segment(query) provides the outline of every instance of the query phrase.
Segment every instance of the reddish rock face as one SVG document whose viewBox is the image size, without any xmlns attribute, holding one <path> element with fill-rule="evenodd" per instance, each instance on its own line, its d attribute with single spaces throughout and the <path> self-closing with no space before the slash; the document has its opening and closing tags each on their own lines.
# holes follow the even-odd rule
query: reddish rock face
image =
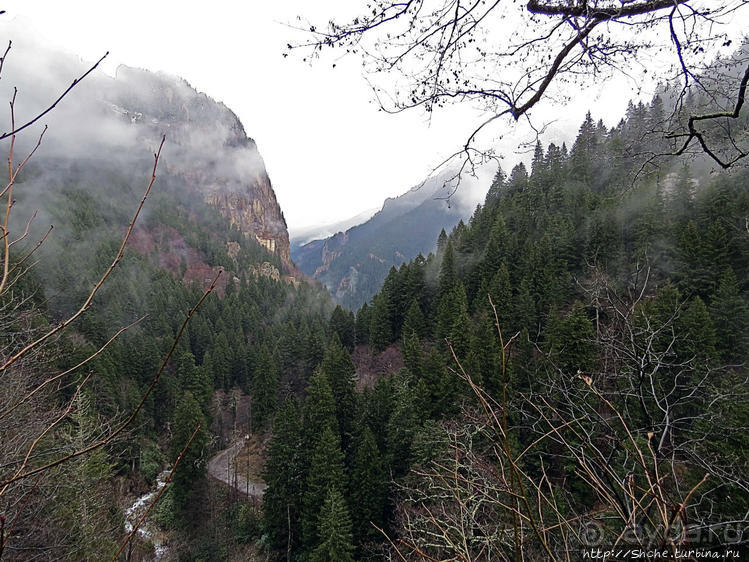
<svg viewBox="0 0 749 562">
<path fill-rule="evenodd" d="M 267 173 L 263 170 L 260 174 L 241 191 L 225 190 L 220 188 L 214 189 L 205 195 L 205 200 L 219 209 L 231 222 L 247 235 L 253 235 L 270 253 L 278 253 L 284 262 L 290 262 L 289 249 L 289 237 L 285 221 L 278 204 Z"/>
<path fill-rule="evenodd" d="M 121 66 L 115 81 L 103 84 L 102 98 L 107 101 L 110 113 L 131 126 L 139 138 L 146 139 L 158 138 L 162 133 L 167 135 L 164 163 L 170 174 L 183 179 L 189 192 L 198 194 L 206 202 L 214 206 L 247 236 L 253 236 L 268 250 L 279 255 L 285 263 L 290 266 L 289 239 L 287 227 L 262 159 L 255 143 L 246 133 L 242 124 L 234 113 L 224 105 L 195 90 L 182 79 Z"/>
</svg>

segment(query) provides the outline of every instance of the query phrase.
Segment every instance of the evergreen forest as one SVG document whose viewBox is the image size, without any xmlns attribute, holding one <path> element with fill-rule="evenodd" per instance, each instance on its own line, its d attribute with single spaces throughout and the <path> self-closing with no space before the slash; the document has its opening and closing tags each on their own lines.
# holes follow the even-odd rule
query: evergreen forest
<svg viewBox="0 0 749 562">
<path fill-rule="evenodd" d="M 578 559 L 592 532 L 595 546 L 614 544 L 617 537 L 631 533 L 637 545 L 668 546 L 670 533 L 693 533 L 696 544 L 725 544 L 727 528 L 745 517 L 749 468 L 745 427 L 748 402 L 745 365 L 749 355 L 749 234 L 745 226 L 749 207 L 746 170 L 708 175 L 700 164 L 669 160 L 643 174 L 636 154 L 644 152 L 642 131 L 661 118 L 661 99 L 629 107 L 627 118 L 611 130 L 587 116 L 572 147 L 536 144 L 530 169 L 519 163 L 507 176 L 500 170 L 470 222 L 440 235 L 437 252 L 392 269 L 379 293 L 353 317 L 337 307 L 329 320 L 333 339 L 303 398 L 292 396 L 283 401 L 269 447 L 264 519 L 271 546 L 309 560 L 407 559 L 442 560 L 511 560 L 519 548 L 531 560 Z M 359 391 L 349 353 L 354 347 L 401 354 L 403 368 Z"/>
<path fill-rule="evenodd" d="M 174 167 L 134 157 L 123 166 L 97 160 L 31 159 L 3 193 L 3 208 L 28 208 L 38 195 L 58 228 L 48 242 L 29 238 L 5 247 L 0 307 L 0 558 L 10 560 L 282 560 L 308 562 L 371 560 L 580 560 L 588 549 L 623 544 L 648 549 L 747 547 L 749 513 L 749 168 L 714 169 L 707 158 L 666 156 L 670 145 L 652 131 L 664 120 L 666 90 L 647 103 L 630 103 L 626 116 L 610 129 L 589 112 L 570 146 L 537 142 L 529 161 L 498 172 L 471 218 L 438 236 L 436 251 L 391 268 L 379 291 L 356 311 L 335 304 L 328 292 L 196 194 Z M 153 191 L 133 219 L 153 164 Z M 47 195 L 27 194 L 42 177 Z M 236 445 L 242 452 L 232 460 L 220 455 Z M 230 484 L 215 476 L 225 465 Z M 138 514 L 128 508 L 141 496 Z"/>
</svg>

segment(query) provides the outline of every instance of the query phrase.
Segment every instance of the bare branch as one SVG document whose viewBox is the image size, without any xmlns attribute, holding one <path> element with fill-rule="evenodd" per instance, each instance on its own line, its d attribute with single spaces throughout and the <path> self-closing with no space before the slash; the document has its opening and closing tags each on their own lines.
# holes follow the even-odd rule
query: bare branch
<svg viewBox="0 0 749 562">
<path fill-rule="evenodd" d="M 554 16 L 598 18 L 603 19 L 625 18 L 652 13 L 663 9 L 672 8 L 676 5 L 686 3 L 690 0 L 654 0 L 627 2 L 617 2 L 618 6 L 614 7 L 602 7 L 597 4 L 591 6 L 588 2 L 570 3 L 562 4 L 539 0 L 528 0 L 527 9 L 533 13 Z"/>
<path fill-rule="evenodd" d="M 749 83 L 749 65 L 747 65 L 740 83 L 735 105 L 732 111 L 716 112 L 706 114 L 689 116 L 688 125 L 689 134 L 679 134 L 673 133 L 667 136 L 667 138 L 678 138 L 686 136 L 684 143 L 680 149 L 673 153 L 673 155 L 680 155 L 684 153 L 694 139 L 697 139 L 704 153 L 724 169 L 727 169 L 740 160 L 746 157 L 749 153 L 742 151 L 734 144 L 734 148 L 738 151 L 738 154 L 732 158 L 727 160 L 721 159 L 708 144 L 703 133 L 698 131 L 695 125 L 699 122 L 711 120 L 716 120 L 721 118 L 738 119 L 740 113 L 745 101 L 747 87 Z"/>
<path fill-rule="evenodd" d="M 215 288 L 222 271 L 219 271 L 209 287 L 203 294 L 196 304 L 191 308 L 177 333 L 169 350 L 146 391 L 142 394 L 140 400 L 127 419 L 114 430 L 103 438 L 85 447 L 41 466 L 16 475 L 12 478 L 0 483 L 4 487 L 9 484 L 46 471 L 72 459 L 89 453 L 110 443 L 128 427 L 132 424 L 148 398 L 156 386 L 179 342 L 189 321 L 202 303 Z"/>
<path fill-rule="evenodd" d="M 30 120 L 18 127 L 12 126 L 10 131 L 0 134 L 0 140 L 10 137 L 18 133 L 34 124 L 51 111 L 67 96 L 69 92 L 98 67 L 101 62 L 110 54 L 107 52 L 92 66 L 84 73 L 73 81 L 67 89 L 63 91 L 57 99 L 49 106 Z"/>
<path fill-rule="evenodd" d="M 6 417 L 14 411 L 20 406 L 32 399 L 35 395 L 48 385 L 55 382 L 76 371 L 99 355 L 116 339 L 124 332 L 128 330 L 143 321 L 148 316 L 143 316 L 130 324 L 121 328 L 106 342 L 96 351 L 74 366 L 56 375 L 45 380 L 24 396 L 17 401 L 11 406 L 0 413 L 0 420 Z"/>
<path fill-rule="evenodd" d="M 143 195 L 115 256 L 110 265 L 95 284 L 91 291 L 78 310 L 69 317 L 59 323 L 45 334 L 29 344 L 8 359 L 0 367 L 1 373 L 31 350 L 41 344 L 73 322 L 83 314 L 91 306 L 93 299 L 106 280 L 122 259 L 123 254 L 144 204 L 149 195 L 156 178 L 156 172 L 160 156 L 166 137 L 163 136 L 158 149 L 154 156 L 154 164 L 151 177 Z"/>
</svg>

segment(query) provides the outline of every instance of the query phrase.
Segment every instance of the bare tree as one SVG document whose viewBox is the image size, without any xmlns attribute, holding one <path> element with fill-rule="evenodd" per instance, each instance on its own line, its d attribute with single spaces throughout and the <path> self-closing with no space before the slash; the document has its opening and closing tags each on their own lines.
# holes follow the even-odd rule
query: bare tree
<svg viewBox="0 0 749 562">
<path fill-rule="evenodd" d="M 730 520 L 721 519 L 715 500 L 747 489 L 745 467 L 738 466 L 720 446 L 719 432 L 747 430 L 722 418 L 725 405 L 747 400 L 745 379 L 735 376 L 731 368 L 707 369 L 698 352 L 686 356 L 674 352 L 682 343 L 684 330 L 675 327 L 687 313 L 679 300 L 666 298 L 657 311 L 652 308 L 645 277 L 639 277 L 624 297 L 609 287 L 597 292 L 599 305 L 610 320 L 593 343 L 601 345 L 600 371 L 569 373 L 556 367 L 553 356 L 537 348 L 540 363 L 552 366 L 546 378 L 528 392 L 513 388 L 506 368 L 511 352 L 499 330 L 501 392 L 493 397 L 475 383 L 454 354 L 455 374 L 469 383 L 477 402 L 464 408 L 461 420 L 443 424 L 448 446 L 430 462 L 414 469 L 411 476 L 398 484 L 397 539 L 391 540 L 393 558 L 428 560 L 580 560 L 598 548 L 622 553 L 628 550 L 659 551 L 664 558 L 693 548 L 705 554 L 709 545 L 737 551 L 749 539 L 744 535 L 749 515 L 742 512 Z"/>
<path fill-rule="evenodd" d="M 470 164 L 485 153 L 477 149 L 476 137 L 486 126 L 505 120 L 531 119 L 532 110 L 547 97 L 561 103 L 573 96 L 577 86 L 619 75 L 627 76 L 635 93 L 645 84 L 668 82 L 676 86 L 672 111 L 662 125 L 672 155 L 700 151 L 721 167 L 728 168 L 749 154 L 749 145 L 736 122 L 743 108 L 749 74 L 746 52 L 714 65 L 714 58 L 733 53 L 742 42 L 744 30 L 737 22 L 749 3 L 745 0 L 529 0 L 523 3 L 506 0 L 373 0 L 362 6 L 361 13 L 347 22 L 331 20 L 326 27 L 307 25 L 314 38 L 291 48 L 311 48 L 315 57 L 329 47 L 362 57 L 380 105 L 387 111 L 397 112 L 420 107 L 429 112 L 448 104 L 469 103 L 484 110 L 485 118 L 468 137 L 459 154 Z M 685 103 L 689 96 L 701 99 L 701 104 Z"/>
<path fill-rule="evenodd" d="M 43 142 L 45 126 L 32 149 L 17 163 L 16 137 L 55 108 L 75 87 L 99 65 L 101 59 L 72 83 L 43 111 L 25 123 L 17 124 L 15 118 L 16 91 L 10 101 L 10 127 L 0 137 L 8 143 L 7 171 L 9 181 L 0 191 L 0 311 L 0 555 L 19 559 L 102 558 L 117 552 L 117 543 L 107 541 L 105 537 L 116 537 L 122 521 L 110 513 L 112 492 L 106 479 L 108 472 L 105 448 L 128 438 L 128 432 L 161 377 L 189 321 L 205 298 L 215 289 L 217 277 L 186 316 L 152 380 L 132 411 L 124 412 L 105 420 L 92 412 L 89 381 L 97 375 L 90 365 L 118 336 L 143 320 L 138 320 L 115 331 L 107 341 L 70 368 L 61 371 L 53 366 L 60 353 L 57 339 L 94 306 L 96 296 L 121 262 L 134 228 L 153 186 L 165 137 L 154 155 L 153 168 L 140 201 L 112 259 L 72 314 L 52 323 L 39 308 L 39 296 L 28 274 L 38 249 L 50 234 L 52 227 L 36 242 L 27 243 L 33 214 L 19 233 L 13 232 L 14 191 L 19 188 L 18 178 Z M 0 73 L 11 48 L 10 43 L 0 60 Z M 120 551 L 132 537 L 131 532 L 125 538 Z"/>
</svg>

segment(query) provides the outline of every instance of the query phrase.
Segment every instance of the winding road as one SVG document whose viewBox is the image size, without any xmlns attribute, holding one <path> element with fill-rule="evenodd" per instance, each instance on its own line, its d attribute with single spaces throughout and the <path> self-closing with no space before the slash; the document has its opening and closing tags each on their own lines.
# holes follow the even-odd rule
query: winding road
<svg viewBox="0 0 749 562">
<path fill-rule="evenodd" d="M 235 474 L 231 469 L 232 462 L 244 445 L 244 441 L 238 441 L 230 446 L 230 447 L 219 452 L 207 462 L 207 471 L 210 476 L 234 488 L 240 493 L 255 498 L 262 498 L 264 492 L 266 488 L 266 484 L 249 481 L 240 473 Z"/>
</svg>

